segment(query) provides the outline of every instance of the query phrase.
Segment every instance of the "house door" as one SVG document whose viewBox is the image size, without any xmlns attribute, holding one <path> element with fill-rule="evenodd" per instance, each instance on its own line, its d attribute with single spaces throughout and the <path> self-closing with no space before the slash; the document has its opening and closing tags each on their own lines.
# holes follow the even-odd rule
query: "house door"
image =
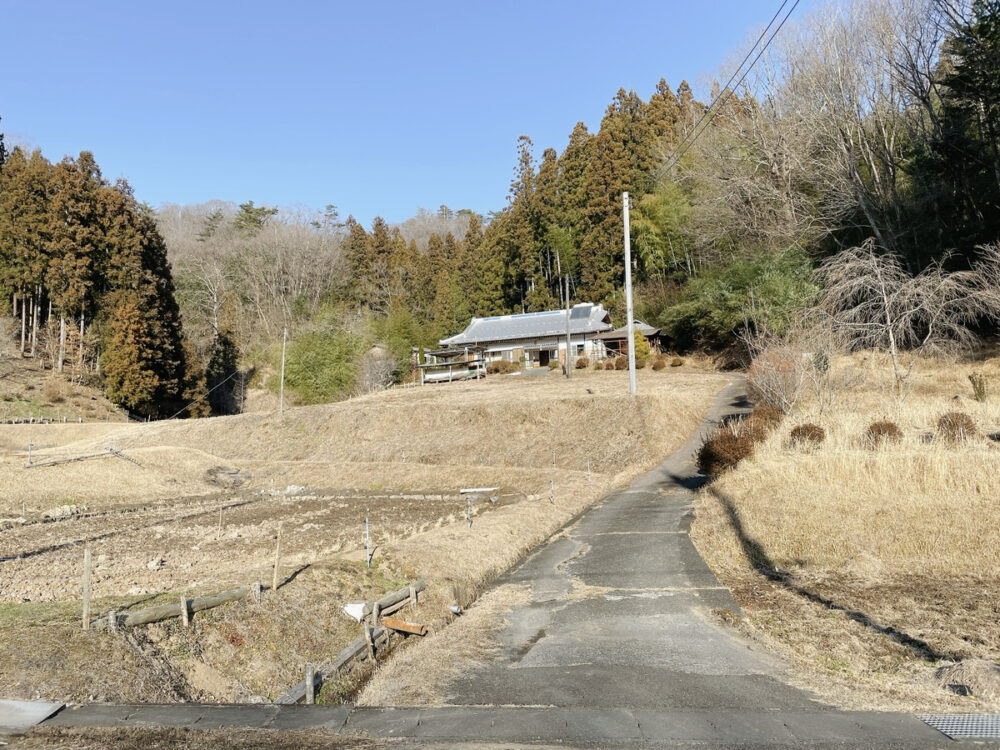
<svg viewBox="0 0 1000 750">
<path fill-rule="evenodd" d="M 550 354 L 549 350 L 540 350 L 538 359 L 540 367 L 547 367 L 549 363 L 550 359 Z"/>
</svg>

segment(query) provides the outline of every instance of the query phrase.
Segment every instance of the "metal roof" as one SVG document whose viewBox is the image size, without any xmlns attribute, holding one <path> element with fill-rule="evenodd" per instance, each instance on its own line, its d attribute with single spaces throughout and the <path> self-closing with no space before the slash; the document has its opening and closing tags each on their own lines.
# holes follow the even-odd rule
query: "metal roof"
<svg viewBox="0 0 1000 750">
<path fill-rule="evenodd" d="M 601 334 L 595 337 L 604 340 L 627 339 L 627 326 L 624 326 Z M 661 329 L 653 327 L 639 320 L 634 320 L 634 328 L 642 333 L 645 337 L 652 337 L 660 334 Z"/>
<path fill-rule="evenodd" d="M 480 318 L 473 318 L 464 332 L 439 341 L 440 346 L 459 346 L 492 342 L 566 335 L 566 309 L 541 312 Z M 570 309 L 570 334 L 591 334 L 611 330 L 610 316 L 603 306 L 589 303 L 579 303 Z"/>
</svg>

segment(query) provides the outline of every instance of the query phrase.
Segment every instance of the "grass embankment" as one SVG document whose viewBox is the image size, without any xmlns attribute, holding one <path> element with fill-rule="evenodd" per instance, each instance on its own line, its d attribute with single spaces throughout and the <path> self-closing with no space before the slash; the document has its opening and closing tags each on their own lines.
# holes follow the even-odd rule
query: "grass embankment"
<svg viewBox="0 0 1000 750">
<path fill-rule="evenodd" d="M 836 361 L 834 377 L 846 385 L 822 414 L 816 402 L 807 398 L 734 470 L 723 474 L 700 493 L 692 534 L 703 555 L 747 612 L 749 634 L 775 649 L 798 668 L 803 682 L 831 701 L 847 707 L 911 710 L 996 710 L 1000 705 L 1000 671 L 992 664 L 1000 658 L 1000 604 L 995 594 L 1000 583 L 1000 445 L 987 436 L 1000 430 L 1000 393 L 988 404 L 973 400 L 968 373 L 983 372 L 996 388 L 1000 387 L 1000 360 L 952 364 L 927 360 L 919 363 L 911 391 L 900 404 L 890 395 L 885 366 L 873 356 Z M 954 411 L 966 412 L 975 422 L 979 435 L 955 442 L 945 438 L 937 428 L 940 415 Z M 897 424 L 903 438 L 872 443 L 865 432 L 878 419 Z M 791 441 L 793 427 L 814 422 L 825 430 L 824 442 Z"/>
<path fill-rule="evenodd" d="M 357 635 L 357 625 L 339 610 L 344 602 L 370 599 L 419 576 L 430 584 L 416 619 L 440 626 L 448 617 L 447 604 L 467 605 L 489 581 L 587 505 L 658 461 L 686 439 L 726 380 L 722 376 L 672 369 L 640 372 L 640 398 L 628 398 L 625 372 L 577 372 L 569 383 L 557 376 L 491 378 L 481 382 L 394 390 L 336 404 L 288 409 L 282 419 L 272 413 L 195 421 L 121 426 L 98 430 L 88 425 L 18 426 L 54 452 L 85 452 L 110 444 L 140 461 L 140 466 L 113 458 L 27 471 L 15 447 L 27 434 L 0 431 L 0 480 L 19 490 L 0 500 L 0 516 L 20 516 L 22 499 L 28 498 L 25 524 L 15 518 L 2 534 L 9 551 L 32 556 L 0 563 L 5 578 L 0 598 L 10 603 L 0 613 L 6 641 L 0 653 L 0 683 L 5 697 L 47 697 L 76 700 L 271 700 L 302 677 L 304 664 L 324 661 Z M 269 578 L 277 521 L 283 522 L 282 572 L 292 579 L 259 607 L 245 601 L 197 615 L 188 630 L 173 621 L 112 636 L 78 630 L 79 566 L 83 544 L 90 544 L 95 562 L 95 612 L 146 606 L 148 597 L 193 595 Z M 498 504 L 478 503 L 470 531 L 456 490 L 470 486 L 501 486 L 504 496 Z M 371 516 L 377 552 L 372 570 L 365 569 L 362 535 L 364 517 Z M 72 517 L 44 523 L 43 510 L 75 504 Z M 354 686 L 348 681 L 325 688 L 324 699 L 335 701 Z M 239 488 L 219 486 L 236 469 L 244 478 Z M 31 614 L 48 607 L 44 625 Z M 245 501 L 245 505 L 218 512 L 223 505 Z M 310 488 L 286 494 L 289 484 Z"/>
</svg>

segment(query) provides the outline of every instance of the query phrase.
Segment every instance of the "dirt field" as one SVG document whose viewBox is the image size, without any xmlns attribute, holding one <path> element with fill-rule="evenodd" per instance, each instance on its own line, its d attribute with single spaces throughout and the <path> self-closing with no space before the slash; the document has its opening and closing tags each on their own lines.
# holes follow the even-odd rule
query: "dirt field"
<svg viewBox="0 0 1000 750">
<path fill-rule="evenodd" d="M 750 616 L 747 634 L 773 647 L 801 670 L 804 682 L 843 707 L 868 709 L 994 711 L 1000 706 L 1000 602 L 995 594 L 1000 584 L 1000 444 L 987 436 L 1000 431 L 1000 397 L 983 404 L 972 399 L 969 372 L 984 372 L 995 389 L 1000 385 L 1000 360 L 919 363 L 910 394 L 900 404 L 890 395 L 884 362 L 859 356 L 835 364 L 846 386 L 822 414 L 815 400 L 805 400 L 749 459 L 702 491 L 693 534 L 701 551 Z M 956 409 L 967 413 L 975 422 L 979 435 L 956 444 L 937 435 L 938 416 Z M 870 423 L 890 419 L 902 429 L 902 441 L 873 448 L 863 436 Z M 791 444 L 788 434 L 796 424 L 815 422 L 826 430 L 826 440 L 816 448 Z"/>
<path fill-rule="evenodd" d="M 0 498 L 0 622 L 11 637 L 0 651 L 0 682 L 7 697 L 39 696 L 102 700 L 271 699 L 299 678 L 303 663 L 323 660 L 356 635 L 356 625 L 338 610 L 345 601 L 370 599 L 419 576 L 431 583 L 421 617 L 433 624 L 447 620 L 447 603 L 468 603 L 484 583 L 592 501 L 666 455 L 687 437 L 725 379 L 717 374 L 641 371 L 639 399 L 628 398 L 624 372 L 578 372 L 568 384 L 560 376 L 491 378 L 483 382 L 401 389 L 331 405 L 287 409 L 283 418 L 273 413 L 172 423 L 0 426 L 0 484 L 14 489 Z M 94 555 L 94 613 L 126 610 L 270 578 L 278 523 L 282 524 L 282 577 L 291 579 L 259 610 L 244 602 L 199 615 L 187 632 L 171 622 L 114 639 L 77 629 L 83 547 Z M 497 502 L 476 500 L 470 530 L 460 487 L 498 487 Z M 373 569 L 364 569 L 364 519 L 368 517 L 376 550 Z M 80 462 L 42 466 L 46 461 L 104 452 L 110 446 L 137 463 L 110 454 Z M 77 664 L 102 649 L 111 656 L 106 667 Z M 351 687 L 332 686 L 330 700 Z M 35 466 L 26 469 L 28 441 Z"/>
</svg>

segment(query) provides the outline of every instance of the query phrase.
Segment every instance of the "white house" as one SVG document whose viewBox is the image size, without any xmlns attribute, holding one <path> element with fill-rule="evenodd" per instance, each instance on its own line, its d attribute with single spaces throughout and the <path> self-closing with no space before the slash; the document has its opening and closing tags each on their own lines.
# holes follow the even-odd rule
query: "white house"
<svg viewBox="0 0 1000 750">
<path fill-rule="evenodd" d="M 552 361 L 565 362 L 567 337 L 567 310 L 553 310 L 541 312 L 498 316 L 472 319 L 465 331 L 439 342 L 442 347 L 457 348 L 468 347 L 483 351 L 486 362 L 504 360 L 515 363 L 524 362 L 525 367 L 546 367 Z M 608 312 L 600 305 L 581 303 L 572 307 L 569 313 L 570 341 L 573 357 L 586 356 L 590 358 L 603 355 L 604 345 L 595 338 L 598 334 L 614 329 Z"/>
</svg>

